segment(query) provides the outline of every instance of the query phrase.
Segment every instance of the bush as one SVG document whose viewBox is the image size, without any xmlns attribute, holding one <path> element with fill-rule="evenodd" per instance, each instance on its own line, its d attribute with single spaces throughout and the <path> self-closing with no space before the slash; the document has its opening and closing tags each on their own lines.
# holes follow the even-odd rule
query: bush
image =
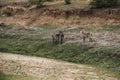
<svg viewBox="0 0 120 80">
<path fill-rule="evenodd" d="M 32 4 L 37 4 L 37 0 L 30 0 L 28 1 Z"/>
<path fill-rule="evenodd" d="M 67 4 L 71 4 L 71 0 L 65 0 L 66 5 Z"/>
<path fill-rule="evenodd" d="M 37 4 L 38 7 L 42 7 L 43 6 L 43 2 L 45 1 L 41 0 L 30 0 L 28 1 L 32 4 Z"/>
<path fill-rule="evenodd" d="M 43 7 L 43 0 L 38 0 L 38 4 L 37 2 L 38 7 Z"/>
<path fill-rule="evenodd" d="M 89 4 L 93 7 L 91 8 L 103 8 L 116 7 L 118 6 L 119 0 L 91 0 L 93 1 Z"/>
</svg>

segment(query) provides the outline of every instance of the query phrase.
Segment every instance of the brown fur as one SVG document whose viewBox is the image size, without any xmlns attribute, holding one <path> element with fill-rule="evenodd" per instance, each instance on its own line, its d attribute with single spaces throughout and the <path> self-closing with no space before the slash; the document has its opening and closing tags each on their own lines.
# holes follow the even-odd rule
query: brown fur
<svg viewBox="0 0 120 80">
<path fill-rule="evenodd" d="M 82 32 L 82 36 L 83 34 L 82 39 L 84 43 L 88 38 L 89 43 L 90 42 L 92 42 L 93 41 L 92 36 L 92 34 L 88 32 Z"/>
<path fill-rule="evenodd" d="M 60 32 L 54 35 L 52 35 L 53 44 L 54 43 L 61 43 L 61 45 L 64 41 L 64 35 L 62 31 L 58 31 Z"/>
</svg>

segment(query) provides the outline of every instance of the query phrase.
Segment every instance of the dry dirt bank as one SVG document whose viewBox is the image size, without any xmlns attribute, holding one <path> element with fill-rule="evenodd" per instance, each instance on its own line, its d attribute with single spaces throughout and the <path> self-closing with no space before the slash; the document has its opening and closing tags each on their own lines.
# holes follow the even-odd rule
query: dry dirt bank
<svg viewBox="0 0 120 80">
<path fill-rule="evenodd" d="M 119 8 L 115 9 L 76 9 L 59 9 L 51 8 L 46 7 L 41 9 L 36 9 L 36 7 L 35 5 L 26 7 L 27 4 L 26 3 L 24 4 L 13 4 L 9 6 L 10 5 L 5 6 L 0 9 L 1 14 L 0 15 L 0 22 L 3 22 L 7 24 L 17 25 L 26 26 L 33 26 L 46 25 L 74 25 L 72 24 L 79 25 L 96 25 L 98 26 L 102 24 L 102 25 L 106 24 L 111 25 L 119 25 L 120 23 L 120 10 Z"/>
<path fill-rule="evenodd" d="M 4 53 L 0 53 L 0 71 L 2 71 L 7 74 L 22 74 L 32 76 L 37 78 L 37 80 L 119 80 L 117 79 L 112 75 L 108 72 L 85 65 L 69 63 L 60 61 L 58 61 L 50 59 L 34 57 L 20 55 Z"/>
</svg>

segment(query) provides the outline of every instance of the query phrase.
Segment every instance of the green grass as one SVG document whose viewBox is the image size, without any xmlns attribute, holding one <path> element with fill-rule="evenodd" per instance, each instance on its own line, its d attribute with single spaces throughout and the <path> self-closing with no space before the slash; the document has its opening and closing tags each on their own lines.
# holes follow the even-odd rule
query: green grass
<svg viewBox="0 0 120 80">
<path fill-rule="evenodd" d="M 30 77 L 28 77 L 20 75 L 5 75 L 1 73 L 0 74 L 0 80 L 34 80 Z"/>
<path fill-rule="evenodd" d="M 101 27 L 103 28 L 99 31 L 109 31 L 113 32 L 118 33 L 120 34 L 120 25 L 110 25 L 112 26 L 108 25 L 105 25 Z"/>
<path fill-rule="evenodd" d="M 28 34 L 29 30 L 25 30 L 25 33 L 27 33 L 23 35 L 21 34 L 22 33 L 18 34 L 19 31 L 20 33 L 19 29 L 18 30 L 18 31 L 17 34 L 13 35 L 9 34 L 5 34 L 4 30 L 10 30 L 13 28 L 6 28 L 1 32 L 2 36 L 0 35 L 0 52 L 7 52 L 16 53 L 24 55 L 28 55 L 35 56 L 43 57 L 55 59 L 58 59 L 71 62 L 78 63 L 86 64 L 91 65 L 108 70 L 114 73 L 119 77 L 120 73 L 120 54 L 117 54 L 120 52 L 120 48 L 118 47 L 108 47 L 100 46 L 102 47 L 87 46 L 79 44 L 80 45 L 76 44 L 52 44 L 52 42 L 50 38 L 46 39 L 47 38 L 42 38 L 47 35 L 49 35 L 44 33 L 44 32 L 46 29 L 46 27 L 48 32 L 49 30 L 46 25 L 42 30 L 38 28 L 39 31 L 38 32 L 36 31 Z M 39 34 L 40 30 L 42 32 Z M 41 26 L 40 28 L 42 28 Z M 13 32 L 14 34 L 14 31 Z"/>
<path fill-rule="evenodd" d="M 52 26 L 54 25 L 45 24 L 43 25 L 38 26 L 43 29 L 49 30 L 54 29 L 56 29 L 61 26 L 54 26 L 56 25 Z M 36 27 L 38 27 L 37 25 Z"/>
</svg>

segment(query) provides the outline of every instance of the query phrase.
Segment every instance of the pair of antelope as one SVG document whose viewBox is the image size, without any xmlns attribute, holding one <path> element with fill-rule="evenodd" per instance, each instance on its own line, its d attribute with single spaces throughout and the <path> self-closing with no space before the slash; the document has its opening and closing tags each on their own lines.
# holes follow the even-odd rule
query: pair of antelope
<svg viewBox="0 0 120 80">
<path fill-rule="evenodd" d="M 83 31 L 81 32 L 82 34 L 82 38 L 83 42 L 90 41 L 88 42 L 93 42 L 92 35 L 92 33 Z"/>
<path fill-rule="evenodd" d="M 64 35 L 62 31 L 58 31 L 60 32 L 54 35 L 52 35 L 53 43 L 58 43 L 62 44 L 64 41 Z"/>
<path fill-rule="evenodd" d="M 62 31 L 58 31 L 60 32 L 54 35 L 52 35 L 52 37 L 53 43 L 58 43 L 62 44 L 64 41 L 64 35 Z M 81 37 L 84 43 L 85 42 L 87 41 L 92 42 L 93 41 L 92 36 L 93 35 L 89 32 L 82 31 L 81 33 L 82 35 L 82 37 Z"/>
</svg>

